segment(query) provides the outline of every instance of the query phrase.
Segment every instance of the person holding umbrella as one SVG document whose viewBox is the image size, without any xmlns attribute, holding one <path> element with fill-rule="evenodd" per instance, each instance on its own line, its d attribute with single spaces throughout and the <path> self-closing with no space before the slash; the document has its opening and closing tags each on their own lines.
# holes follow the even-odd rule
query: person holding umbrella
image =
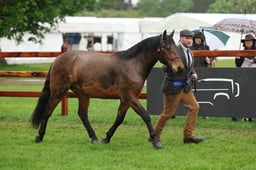
<svg viewBox="0 0 256 170">
<path fill-rule="evenodd" d="M 189 48 L 192 50 L 208 50 L 210 49 L 208 45 L 206 43 L 205 37 L 204 33 L 199 30 L 195 30 L 197 31 L 194 31 L 193 42 L 192 46 Z M 211 66 L 213 65 L 210 65 L 215 63 L 215 58 L 211 59 L 209 57 L 205 56 L 203 57 L 195 57 L 194 62 L 194 66 L 195 68 L 202 67 L 206 67 Z M 209 118 L 206 116 L 202 116 L 202 118 L 207 119 Z"/>
<path fill-rule="evenodd" d="M 189 48 L 192 50 L 209 50 L 209 46 L 205 44 L 205 38 L 204 34 L 200 31 L 194 31 L 193 42 L 192 46 Z M 195 57 L 194 62 L 194 67 L 208 67 L 209 64 L 211 64 L 210 57 L 209 59 L 206 55 L 205 57 Z"/>
</svg>

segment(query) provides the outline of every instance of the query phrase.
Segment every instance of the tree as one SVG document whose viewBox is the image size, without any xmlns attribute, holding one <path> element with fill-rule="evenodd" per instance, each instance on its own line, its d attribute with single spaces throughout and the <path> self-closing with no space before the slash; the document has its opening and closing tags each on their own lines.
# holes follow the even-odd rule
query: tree
<svg viewBox="0 0 256 170">
<path fill-rule="evenodd" d="M 198 12 L 203 13 L 207 12 L 208 9 L 210 4 L 214 3 L 216 0 L 193 0 L 193 4 L 189 10 L 189 12 Z"/>
<path fill-rule="evenodd" d="M 210 5 L 208 12 L 223 13 L 244 13 L 242 14 L 251 13 L 256 13 L 256 1 L 254 0 L 216 0 L 216 2 Z"/>
<path fill-rule="evenodd" d="M 119 11 L 122 10 L 132 9 L 133 7 L 132 2 L 131 4 L 131 0 L 127 1 L 128 0 L 98 0 L 97 2 L 98 6 L 102 9 L 112 9 L 112 10 L 114 9 Z"/>
<path fill-rule="evenodd" d="M 137 8 L 141 14 L 146 16 L 149 17 L 163 17 L 168 16 L 174 13 L 179 12 L 186 12 L 190 9 L 193 4 L 193 1 L 181 0 L 140 0 L 138 4 L 137 3 Z"/>
<path fill-rule="evenodd" d="M 44 32 L 45 33 L 49 32 L 59 21 L 63 20 L 66 15 L 73 15 L 77 12 L 85 10 L 94 10 L 95 8 L 96 0 L 0 0 L 0 4 L 1 8 L 0 13 L 0 38 L 5 37 L 9 39 L 15 39 L 19 43 L 23 41 L 23 36 L 25 32 L 32 34 L 32 37 L 28 40 L 36 42 L 40 42 L 44 36 Z"/>
<path fill-rule="evenodd" d="M 137 5 L 137 9 L 138 9 L 140 14 L 146 16 L 151 17 L 162 16 L 161 5 L 159 2 L 159 0 L 140 0 L 138 4 Z"/>
</svg>

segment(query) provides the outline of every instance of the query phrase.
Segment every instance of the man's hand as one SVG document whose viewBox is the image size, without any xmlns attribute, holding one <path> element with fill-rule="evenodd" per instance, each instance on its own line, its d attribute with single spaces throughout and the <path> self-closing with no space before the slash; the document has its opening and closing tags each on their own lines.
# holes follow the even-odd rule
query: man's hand
<svg viewBox="0 0 256 170">
<path fill-rule="evenodd" d="M 211 64 L 211 61 L 209 57 L 205 57 L 207 58 L 205 60 L 208 65 Z"/>
<path fill-rule="evenodd" d="M 191 80 L 197 80 L 198 79 L 198 75 L 195 73 L 191 75 Z"/>
</svg>

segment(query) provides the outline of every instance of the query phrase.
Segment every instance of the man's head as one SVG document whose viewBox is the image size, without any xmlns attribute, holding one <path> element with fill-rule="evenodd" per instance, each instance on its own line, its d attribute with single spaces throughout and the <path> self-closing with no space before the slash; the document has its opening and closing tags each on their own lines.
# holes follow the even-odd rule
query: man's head
<svg viewBox="0 0 256 170">
<path fill-rule="evenodd" d="M 192 45 L 193 39 L 193 32 L 187 29 L 185 29 L 181 31 L 180 34 L 180 42 L 186 47 L 190 47 Z"/>
</svg>

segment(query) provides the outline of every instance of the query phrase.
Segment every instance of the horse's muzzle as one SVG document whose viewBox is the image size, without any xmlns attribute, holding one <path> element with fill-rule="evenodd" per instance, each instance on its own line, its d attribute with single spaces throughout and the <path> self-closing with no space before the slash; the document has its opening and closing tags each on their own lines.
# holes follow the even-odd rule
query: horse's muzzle
<svg viewBox="0 0 256 170">
<path fill-rule="evenodd" d="M 170 67 L 174 73 L 181 73 L 182 72 L 184 68 L 183 68 L 180 66 L 171 65 L 171 67 Z"/>
<path fill-rule="evenodd" d="M 178 67 L 177 72 L 180 73 L 184 70 L 180 67 Z"/>
</svg>

